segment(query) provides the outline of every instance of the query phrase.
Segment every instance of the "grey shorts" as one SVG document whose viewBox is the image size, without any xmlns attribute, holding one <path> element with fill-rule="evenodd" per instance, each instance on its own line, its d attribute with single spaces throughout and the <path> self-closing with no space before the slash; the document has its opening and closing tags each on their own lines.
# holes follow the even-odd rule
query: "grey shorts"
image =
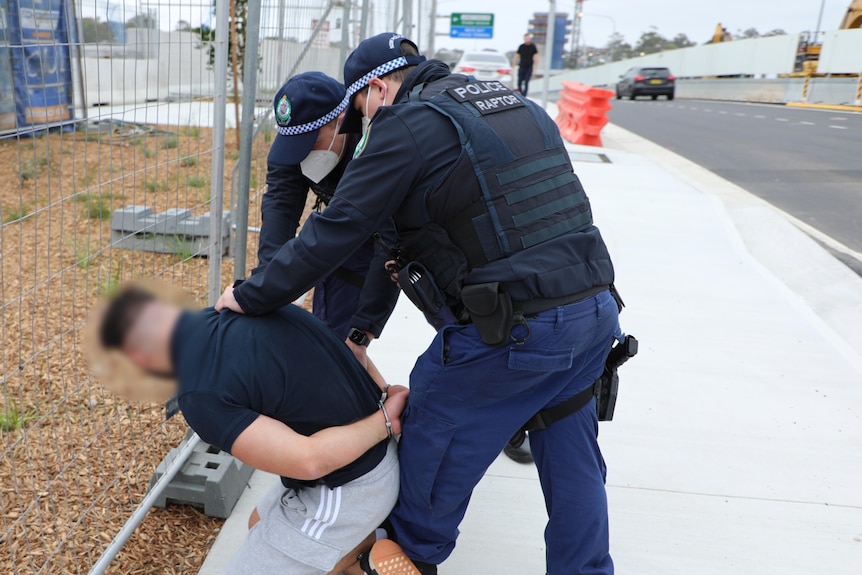
<svg viewBox="0 0 862 575">
<path fill-rule="evenodd" d="M 280 482 L 262 498 L 256 507 L 261 519 L 249 532 L 243 545 L 223 571 L 224 575 L 318 575 L 328 573 L 337 563 L 380 525 L 394 506 L 399 493 L 399 475 L 396 442 L 390 441 L 386 456 L 372 471 L 342 486 L 332 489 L 323 485 L 296 490 L 283 487 Z"/>
</svg>

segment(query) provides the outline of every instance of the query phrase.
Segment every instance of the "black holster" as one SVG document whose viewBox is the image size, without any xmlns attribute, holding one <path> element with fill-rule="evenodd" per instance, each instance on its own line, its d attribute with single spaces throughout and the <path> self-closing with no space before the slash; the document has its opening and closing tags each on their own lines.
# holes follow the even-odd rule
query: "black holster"
<svg viewBox="0 0 862 575">
<path fill-rule="evenodd" d="M 461 299 L 464 306 L 484 343 L 493 346 L 504 345 L 509 339 L 512 328 L 519 323 L 525 324 L 522 313 L 514 311 L 511 298 L 501 283 L 497 282 L 486 283 L 463 286 L 461 293 Z"/>
</svg>

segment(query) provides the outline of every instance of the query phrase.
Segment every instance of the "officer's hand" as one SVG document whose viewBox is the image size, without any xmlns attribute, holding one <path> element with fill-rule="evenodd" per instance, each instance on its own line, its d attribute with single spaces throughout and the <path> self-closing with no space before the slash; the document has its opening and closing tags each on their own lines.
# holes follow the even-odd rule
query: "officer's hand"
<svg viewBox="0 0 862 575">
<path fill-rule="evenodd" d="M 393 385 L 389 387 L 387 399 L 384 404 L 392 424 L 392 433 L 398 435 L 402 432 L 401 416 L 406 406 L 409 393 L 409 388 L 399 385 Z"/>
<path fill-rule="evenodd" d="M 367 349 L 365 346 L 359 345 L 353 342 L 348 338 L 345 341 L 346 344 L 352 352 L 363 368 L 368 369 L 368 364 Z"/>
<path fill-rule="evenodd" d="M 240 314 L 245 313 L 234 297 L 233 292 L 234 288 L 231 286 L 227 286 L 215 305 L 215 310 L 220 312 L 225 308 Z"/>
<path fill-rule="evenodd" d="M 398 271 L 397 262 L 394 260 L 390 260 L 385 263 L 385 269 L 389 272 L 390 278 L 393 282 L 398 283 Z"/>
</svg>

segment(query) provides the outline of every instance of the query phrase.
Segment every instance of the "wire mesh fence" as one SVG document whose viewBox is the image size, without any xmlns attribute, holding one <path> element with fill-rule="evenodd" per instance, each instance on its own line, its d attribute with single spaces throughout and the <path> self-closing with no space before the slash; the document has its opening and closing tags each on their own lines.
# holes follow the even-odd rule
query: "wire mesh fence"
<svg viewBox="0 0 862 575">
<path fill-rule="evenodd" d="M 83 345 L 84 323 L 95 302 L 131 278 L 159 278 L 190 293 L 203 305 L 235 276 L 244 276 L 256 262 L 255 234 L 243 246 L 236 274 L 230 258 L 221 259 L 230 244 L 248 236 L 248 226 L 242 221 L 231 238 L 213 235 L 212 219 L 223 223 L 227 235 L 233 220 L 219 218 L 220 206 L 248 205 L 252 232 L 260 222 L 260 197 L 265 191 L 266 157 L 276 131 L 271 115 L 272 96 L 290 75 L 316 69 L 340 79 L 343 60 L 361 38 L 386 30 L 428 30 L 428 7 L 414 15 L 414 1 L 357 2 L 318 0 L 265 0 L 259 7 L 260 42 L 253 55 L 244 55 L 249 9 L 247 0 L 158 0 L 133 3 L 87 0 L 0 0 L 0 233 L 0 573 L 88 573 L 144 497 L 154 468 L 182 439 L 187 427 L 179 416 L 166 422 L 162 405 L 129 404 L 101 388 L 88 371 Z M 195 573 L 219 524 L 192 510 L 173 509 L 164 529 L 144 526 L 115 561 L 111 573 Z M 240 129 L 251 130 L 251 152 L 240 165 Z M 219 67 L 219 32 L 231 39 L 226 65 Z M 241 84 L 245 65 L 257 65 L 258 80 L 251 87 Z M 242 102 L 254 106 L 251 124 L 240 126 Z M 216 7 L 235 15 L 219 30 Z"/>
</svg>

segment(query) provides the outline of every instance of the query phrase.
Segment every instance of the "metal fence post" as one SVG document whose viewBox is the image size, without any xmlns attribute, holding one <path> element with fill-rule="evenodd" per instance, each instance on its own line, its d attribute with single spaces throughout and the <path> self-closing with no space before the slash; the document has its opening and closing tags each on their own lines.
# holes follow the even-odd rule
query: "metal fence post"
<svg viewBox="0 0 862 575">
<path fill-rule="evenodd" d="M 254 110 L 256 102 L 261 9 L 259 2 L 250 2 L 248 6 L 246 30 L 246 41 L 244 62 L 242 110 L 239 159 L 238 160 L 239 169 L 236 189 L 235 212 L 233 220 L 236 226 L 234 273 L 235 280 L 245 278 L 248 229 L 249 196 L 251 177 L 251 166 L 254 131 Z"/>
<path fill-rule="evenodd" d="M 547 24 L 545 48 L 545 74 L 543 80 L 543 91 L 542 104 L 544 108 L 547 108 L 549 88 L 549 82 L 553 60 L 553 52 L 555 36 L 556 20 L 556 4 L 555 0 L 549 0 L 549 11 L 547 20 Z"/>
<path fill-rule="evenodd" d="M 214 64 L 215 78 L 214 83 L 213 138 L 213 155 L 211 173 L 210 232 L 211 243 L 209 249 L 208 301 L 211 305 L 216 302 L 221 292 L 222 246 L 222 222 L 225 156 L 227 71 L 228 63 L 228 0 L 216 0 L 216 28 L 214 46 L 215 55 Z"/>
</svg>

